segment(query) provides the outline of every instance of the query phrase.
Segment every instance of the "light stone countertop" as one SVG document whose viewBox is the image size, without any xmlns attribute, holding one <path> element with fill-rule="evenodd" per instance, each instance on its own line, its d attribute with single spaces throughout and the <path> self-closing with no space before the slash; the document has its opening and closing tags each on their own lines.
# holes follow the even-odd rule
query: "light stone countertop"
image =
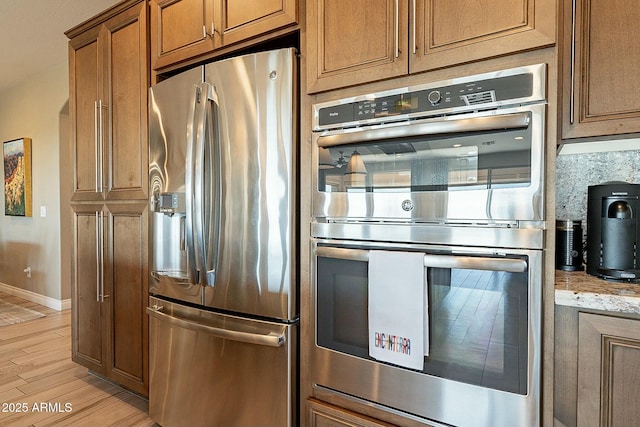
<svg viewBox="0 0 640 427">
<path fill-rule="evenodd" d="M 614 312 L 640 314 L 640 284 L 613 282 L 604 280 L 588 274 L 584 271 L 573 272 L 556 270 L 555 279 L 555 304 L 561 305 L 600 310 Z"/>
</svg>

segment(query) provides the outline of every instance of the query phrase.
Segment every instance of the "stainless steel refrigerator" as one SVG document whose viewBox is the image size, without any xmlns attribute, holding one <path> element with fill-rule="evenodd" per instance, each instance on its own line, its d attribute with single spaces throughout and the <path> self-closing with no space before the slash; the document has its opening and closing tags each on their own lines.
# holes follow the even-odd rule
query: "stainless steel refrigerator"
<svg viewBox="0 0 640 427">
<path fill-rule="evenodd" d="M 150 88 L 150 187 L 152 218 L 150 222 L 150 296 L 147 311 L 150 317 L 150 386 L 149 409 L 151 419 L 163 426 L 294 426 L 297 422 L 297 365 L 298 315 L 296 257 L 296 70 L 295 49 L 282 49 L 226 59 L 195 68 L 169 78 Z"/>
</svg>

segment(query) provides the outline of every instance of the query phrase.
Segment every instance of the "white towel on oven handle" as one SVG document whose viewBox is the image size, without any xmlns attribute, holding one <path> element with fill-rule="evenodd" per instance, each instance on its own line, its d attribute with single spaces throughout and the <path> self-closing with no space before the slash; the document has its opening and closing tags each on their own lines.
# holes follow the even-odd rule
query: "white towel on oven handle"
<svg viewBox="0 0 640 427">
<path fill-rule="evenodd" d="M 418 370 L 423 370 L 424 355 L 428 353 L 428 325 L 425 329 L 428 302 L 424 261 L 424 253 L 371 250 L 369 254 L 368 290 L 369 302 L 368 306 L 369 330 L 369 355 L 375 359 Z"/>
</svg>

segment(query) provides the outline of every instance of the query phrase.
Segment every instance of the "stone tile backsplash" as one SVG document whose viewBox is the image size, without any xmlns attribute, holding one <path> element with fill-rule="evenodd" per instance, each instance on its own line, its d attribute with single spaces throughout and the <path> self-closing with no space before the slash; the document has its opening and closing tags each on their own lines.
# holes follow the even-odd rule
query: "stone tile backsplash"
<svg viewBox="0 0 640 427">
<path fill-rule="evenodd" d="M 583 227 L 586 227 L 587 211 L 587 196 L 588 186 L 613 181 L 622 181 L 630 183 L 640 183 L 640 149 L 630 151 L 622 151 L 559 155 L 556 159 L 556 219 L 566 219 L 583 220 Z"/>
</svg>

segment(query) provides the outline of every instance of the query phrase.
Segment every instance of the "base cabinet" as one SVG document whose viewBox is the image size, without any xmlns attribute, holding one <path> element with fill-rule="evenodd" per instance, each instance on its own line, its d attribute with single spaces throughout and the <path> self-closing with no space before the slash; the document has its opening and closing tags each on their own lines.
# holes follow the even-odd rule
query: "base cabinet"
<svg viewBox="0 0 640 427">
<path fill-rule="evenodd" d="M 335 406 L 324 403 L 313 399 L 308 399 L 308 425 L 311 427 L 390 427 L 395 425 L 378 420 Z"/>
<path fill-rule="evenodd" d="M 143 396 L 148 396 L 148 319 L 145 313 L 148 286 L 147 271 L 147 203 L 121 203 L 114 204 L 78 204 L 72 206 L 74 222 L 74 246 L 72 325 L 72 359 L 93 371 Z"/>
<path fill-rule="evenodd" d="M 640 321 L 586 313 L 579 313 L 578 380 L 577 425 L 581 427 L 597 427 L 640 426 L 640 421 L 640 360 Z"/>
<path fill-rule="evenodd" d="M 555 425 L 559 427 L 625 427 L 640 426 L 640 410 L 637 404 L 640 399 L 640 320 L 637 315 L 622 313 L 611 315 L 607 312 L 596 311 L 569 306 L 555 305 L 554 414 Z"/>
</svg>

